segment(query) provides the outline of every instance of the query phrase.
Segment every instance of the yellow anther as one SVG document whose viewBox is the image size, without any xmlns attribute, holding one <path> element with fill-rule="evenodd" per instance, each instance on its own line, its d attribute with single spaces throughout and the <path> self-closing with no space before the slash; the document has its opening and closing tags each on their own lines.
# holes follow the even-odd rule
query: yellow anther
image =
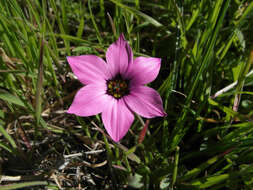
<svg viewBox="0 0 253 190">
<path fill-rule="evenodd" d="M 108 81 L 107 86 L 107 93 L 117 99 L 121 98 L 122 97 L 126 94 L 128 93 L 128 85 L 126 81 L 121 79 L 116 78 L 116 79 Z"/>
</svg>

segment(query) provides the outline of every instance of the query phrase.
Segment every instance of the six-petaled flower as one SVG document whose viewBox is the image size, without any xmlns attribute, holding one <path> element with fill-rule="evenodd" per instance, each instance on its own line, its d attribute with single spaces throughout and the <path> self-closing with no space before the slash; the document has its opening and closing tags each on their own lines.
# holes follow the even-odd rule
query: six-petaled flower
<svg viewBox="0 0 253 190">
<path fill-rule="evenodd" d="M 69 56 L 67 58 L 72 70 L 79 80 L 79 81 L 85 85 L 77 93 L 72 104 L 68 110 L 68 112 L 79 116 L 90 116 L 102 113 L 102 120 L 106 130 L 112 139 L 117 142 L 124 137 L 134 120 L 134 112 L 146 118 L 152 118 L 158 116 L 162 117 L 166 115 L 163 109 L 162 101 L 160 96 L 155 90 L 144 85 L 153 81 L 157 76 L 160 69 L 161 59 L 152 57 L 137 57 L 134 60 L 132 50 L 124 38 L 123 34 L 121 34 L 118 40 L 114 43 L 110 45 L 106 53 L 106 62 L 100 57 L 93 55 Z"/>
</svg>

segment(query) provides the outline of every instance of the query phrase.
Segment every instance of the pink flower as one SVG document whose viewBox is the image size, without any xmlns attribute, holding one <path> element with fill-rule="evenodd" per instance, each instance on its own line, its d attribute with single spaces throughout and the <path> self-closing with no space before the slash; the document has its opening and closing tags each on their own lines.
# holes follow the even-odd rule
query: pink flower
<svg viewBox="0 0 253 190">
<path fill-rule="evenodd" d="M 84 85 L 77 93 L 72 104 L 67 112 L 80 116 L 90 116 L 102 113 L 102 120 L 106 130 L 113 140 L 117 142 L 124 137 L 134 120 L 134 112 L 146 118 L 152 118 L 158 116 L 165 116 L 166 114 L 163 109 L 162 101 L 160 95 L 154 90 L 144 85 L 154 80 L 157 76 L 160 70 L 161 58 L 136 57 L 134 60 L 132 50 L 125 39 L 122 33 L 119 38 L 115 43 L 111 44 L 106 53 L 106 62 L 101 58 L 94 55 L 68 56 L 67 59 L 73 72 Z"/>
</svg>

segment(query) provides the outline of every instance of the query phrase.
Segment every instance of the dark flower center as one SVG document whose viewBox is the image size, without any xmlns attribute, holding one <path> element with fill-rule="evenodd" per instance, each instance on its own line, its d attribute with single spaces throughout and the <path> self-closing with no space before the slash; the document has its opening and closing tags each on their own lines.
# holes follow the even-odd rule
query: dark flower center
<svg viewBox="0 0 253 190">
<path fill-rule="evenodd" d="M 107 81 L 107 93 L 117 99 L 119 99 L 125 95 L 129 93 L 128 86 L 129 81 L 127 80 L 121 79 L 123 78 L 119 75 L 116 76 L 116 77 L 112 79 Z"/>
</svg>

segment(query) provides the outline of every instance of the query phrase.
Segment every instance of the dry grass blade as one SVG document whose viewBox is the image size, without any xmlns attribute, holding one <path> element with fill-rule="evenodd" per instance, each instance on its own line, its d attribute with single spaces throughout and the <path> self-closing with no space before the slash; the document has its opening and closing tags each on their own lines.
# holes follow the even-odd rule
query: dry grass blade
<svg viewBox="0 0 253 190">
<path fill-rule="evenodd" d="M 41 114 L 42 100 L 41 94 L 42 95 L 43 78 L 43 61 L 44 45 L 44 41 L 42 38 L 41 42 L 40 51 L 39 64 L 38 73 L 36 89 L 36 103 L 35 110 L 36 114 L 37 128 L 39 125 L 40 118 Z"/>
</svg>

